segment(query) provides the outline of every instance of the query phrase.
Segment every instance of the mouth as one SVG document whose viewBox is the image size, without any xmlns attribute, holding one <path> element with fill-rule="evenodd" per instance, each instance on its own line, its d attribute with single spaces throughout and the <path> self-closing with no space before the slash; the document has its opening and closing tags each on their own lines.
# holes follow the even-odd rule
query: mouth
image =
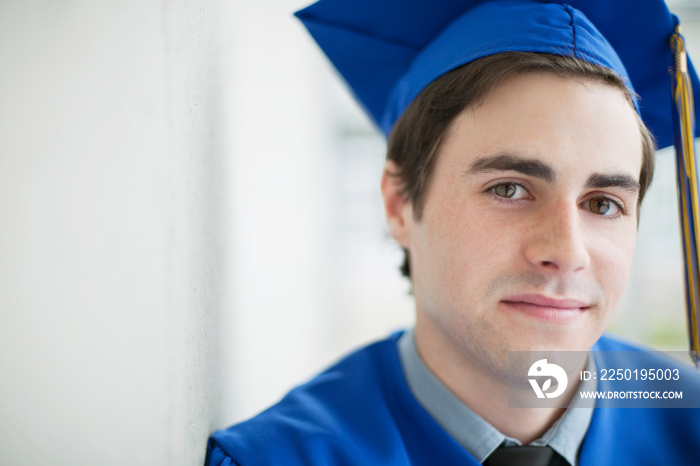
<svg viewBox="0 0 700 466">
<path fill-rule="evenodd" d="M 564 324 L 574 322 L 580 318 L 591 306 L 584 302 L 573 299 L 557 299 L 535 294 L 522 294 L 510 296 L 500 301 L 500 303 L 505 309 L 523 314 L 533 318 L 545 321 Z"/>
</svg>

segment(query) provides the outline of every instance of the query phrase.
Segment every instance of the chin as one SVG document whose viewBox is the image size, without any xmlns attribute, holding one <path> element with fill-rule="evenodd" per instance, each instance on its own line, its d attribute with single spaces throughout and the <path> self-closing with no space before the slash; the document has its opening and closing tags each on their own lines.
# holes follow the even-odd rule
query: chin
<svg viewBox="0 0 700 466">
<path fill-rule="evenodd" d="M 541 331 L 533 331 L 514 342 L 510 346 L 509 351 L 588 351 L 603 332 L 584 331 L 577 326 L 566 329 L 563 328 L 549 329 Z"/>
</svg>

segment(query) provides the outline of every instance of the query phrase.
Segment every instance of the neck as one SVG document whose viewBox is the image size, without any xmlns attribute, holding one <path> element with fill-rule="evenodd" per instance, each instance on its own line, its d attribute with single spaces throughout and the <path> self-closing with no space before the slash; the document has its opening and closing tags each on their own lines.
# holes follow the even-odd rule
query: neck
<svg viewBox="0 0 700 466">
<path fill-rule="evenodd" d="M 435 328 L 427 325 L 418 318 L 415 331 L 416 343 L 419 354 L 430 370 L 466 405 L 504 435 L 517 439 L 523 444 L 527 444 L 541 437 L 557 420 L 564 412 L 576 390 L 576 384 L 572 384 L 562 396 L 558 398 L 559 402 L 554 408 L 508 408 L 509 387 L 507 383 L 507 369 L 503 367 L 496 371 L 485 367 L 463 353 L 441 332 L 437 332 Z M 529 392 L 530 388 L 522 388 Z M 518 390 L 511 387 L 510 390 Z"/>
</svg>

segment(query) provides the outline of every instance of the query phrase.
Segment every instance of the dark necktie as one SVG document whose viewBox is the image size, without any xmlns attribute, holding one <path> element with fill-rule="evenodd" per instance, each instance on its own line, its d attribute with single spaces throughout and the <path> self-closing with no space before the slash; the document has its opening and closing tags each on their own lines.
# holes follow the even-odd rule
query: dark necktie
<svg viewBox="0 0 700 466">
<path fill-rule="evenodd" d="M 551 448 L 547 446 L 502 446 L 496 449 L 483 463 L 484 466 L 568 466 L 568 462 Z"/>
</svg>

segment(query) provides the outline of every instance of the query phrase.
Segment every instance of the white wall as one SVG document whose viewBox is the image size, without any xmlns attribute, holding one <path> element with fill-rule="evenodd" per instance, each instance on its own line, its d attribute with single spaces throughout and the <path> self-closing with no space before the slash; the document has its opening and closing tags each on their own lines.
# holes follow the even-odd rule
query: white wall
<svg viewBox="0 0 700 466">
<path fill-rule="evenodd" d="M 220 112 L 216 52 L 217 2 L 139 0 L 110 2 L 18 0 L 0 2 L 0 311 L 0 465 L 189 465 L 202 463 L 206 437 L 213 426 L 212 405 L 219 395 L 211 377 L 221 290 L 222 219 L 220 202 L 222 154 L 217 142 Z"/>
</svg>

